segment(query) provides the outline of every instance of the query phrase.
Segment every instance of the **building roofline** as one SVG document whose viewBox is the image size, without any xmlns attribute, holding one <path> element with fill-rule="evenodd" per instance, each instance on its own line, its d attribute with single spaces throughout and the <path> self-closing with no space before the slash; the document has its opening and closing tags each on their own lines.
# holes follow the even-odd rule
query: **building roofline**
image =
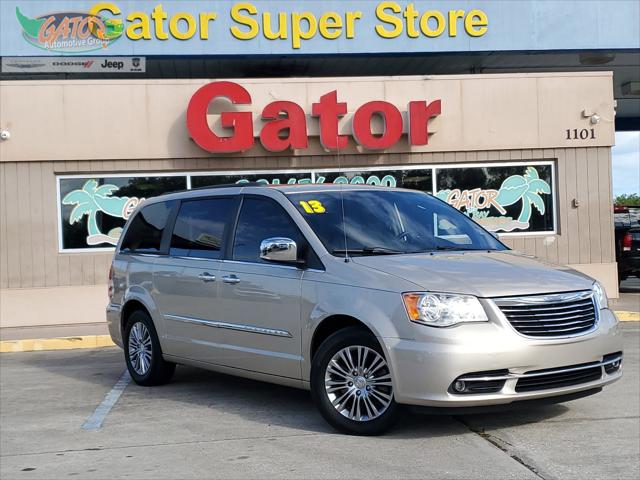
<svg viewBox="0 0 640 480">
<path fill-rule="evenodd" d="M 467 74 L 445 75 L 418 75 L 368 76 L 362 77 L 352 76 L 344 77 L 340 76 L 332 77 L 287 77 L 251 78 L 214 78 L 180 79 L 100 79 L 92 80 L 88 79 L 42 80 L 0 80 L 0 85 L 22 85 L 39 84 L 62 85 L 77 84 L 140 85 L 195 85 L 199 86 L 213 81 L 227 81 L 247 85 L 258 85 L 279 82 L 308 84 L 313 83 L 320 84 L 324 83 L 333 84 L 337 82 L 359 82 L 404 81 L 457 80 L 472 80 L 518 78 L 551 78 L 584 77 L 613 77 L 613 71 L 580 71 L 578 72 L 551 72 L 517 73 Z"/>
</svg>

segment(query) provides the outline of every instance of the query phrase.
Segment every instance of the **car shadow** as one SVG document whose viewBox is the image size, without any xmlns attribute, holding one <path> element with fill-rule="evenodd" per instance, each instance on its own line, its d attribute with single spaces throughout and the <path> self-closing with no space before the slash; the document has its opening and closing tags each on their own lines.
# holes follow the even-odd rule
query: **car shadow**
<svg viewBox="0 0 640 480">
<path fill-rule="evenodd" d="M 153 391 L 154 398 L 207 406 L 227 414 L 237 415 L 247 420 L 316 433 L 337 433 L 324 420 L 314 406 L 309 391 L 262 382 L 186 366 L 179 366 L 171 383 Z M 411 409 L 403 407 L 400 422 L 385 438 L 408 439 L 459 435 L 471 429 L 469 425 L 491 421 L 491 426 L 514 426 L 548 420 L 566 412 L 568 408 L 563 405 L 554 404 L 532 406 L 527 408 L 496 412 L 488 416 L 484 414 L 462 415 L 417 413 Z M 147 390 L 135 385 L 129 388 Z"/>
<path fill-rule="evenodd" d="M 211 409 L 226 415 L 237 416 L 251 422 L 294 429 L 307 433 L 332 434 L 338 433 L 325 422 L 314 406 L 308 391 L 233 376 L 192 367 L 179 365 L 170 384 L 157 387 L 141 387 L 132 382 L 126 389 L 120 402 L 138 408 L 152 402 L 156 405 L 166 400 L 168 404 L 187 404 L 191 406 Z M 477 424 L 484 428 L 503 426 L 514 426 L 548 420 L 562 414 L 569 409 L 563 405 L 553 404 L 495 413 L 488 415 L 436 415 L 420 413 L 404 408 L 398 425 L 383 438 L 390 439 L 409 439 L 454 436 L 477 430 Z M 103 390 L 106 394 L 126 369 L 121 350 L 116 348 L 94 350 L 74 350 L 62 352 L 37 352 L 29 353 L 24 362 L 47 371 L 53 382 L 56 376 L 61 375 L 85 382 L 87 388 Z"/>
</svg>

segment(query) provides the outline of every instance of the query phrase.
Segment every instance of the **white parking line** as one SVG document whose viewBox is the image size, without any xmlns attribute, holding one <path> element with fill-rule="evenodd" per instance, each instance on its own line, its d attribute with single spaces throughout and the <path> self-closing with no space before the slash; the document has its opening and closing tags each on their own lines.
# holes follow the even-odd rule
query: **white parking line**
<svg viewBox="0 0 640 480">
<path fill-rule="evenodd" d="M 94 411 L 91 416 L 89 416 L 82 426 L 82 429 L 87 430 L 91 430 L 101 428 L 103 422 L 110 411 L 117 402 L 127 385 L 131 382 L 131 378 L 129 373 L 126 369 L 113 388 L 108 392 L 103 400 Z"/>
</svg>

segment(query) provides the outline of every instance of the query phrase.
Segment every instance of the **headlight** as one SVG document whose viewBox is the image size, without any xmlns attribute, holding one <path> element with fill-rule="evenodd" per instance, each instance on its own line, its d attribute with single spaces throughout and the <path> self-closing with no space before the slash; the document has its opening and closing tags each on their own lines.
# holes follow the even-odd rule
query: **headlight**
<svg viewBox="0 0 640 480">
<path fill-rule="evenodd" d="M 602 285 L 598 282 L 594 282 L 592 289 L 594 298 L 598 309 L 604 309 L 608 308 L 608 301 L 606 293 Z"/>
<path fill-rule="evenodd" d="M 473 322 L 480 322 L 489 321 L 482 306 L 475 296 L 432 293 L 404 293 L 403 299 L 409 319 L 414 322 L 437 327 L 446 327 L 460 323 Z"/>
</svg>

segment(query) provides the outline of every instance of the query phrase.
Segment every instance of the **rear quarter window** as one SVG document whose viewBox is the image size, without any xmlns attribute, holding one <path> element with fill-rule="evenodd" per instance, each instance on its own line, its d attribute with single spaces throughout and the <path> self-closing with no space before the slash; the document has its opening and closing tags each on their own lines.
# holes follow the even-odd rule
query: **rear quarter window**
<svg viewBox="0 0 640 480">
<path fill-rule="evenodd" d="M 121 247 L 121 252 L 152 253 L 156 253 L 160 252 L 162 237 L 170 214 L 176 202 L 174 201 L 161 202 L 142 207 L 131 221 L 131 223 L 127 229 Z"/>
<path fill-rule="evenodd" d="M 226 230 L 235 212 L 236 199 L 228 197 L 183 201 L 177 216 L 171 239 L 169 254 L 173 256 L 185 256 L 201 258 L 218 259 L 221 255 Z"/>
</svg>

